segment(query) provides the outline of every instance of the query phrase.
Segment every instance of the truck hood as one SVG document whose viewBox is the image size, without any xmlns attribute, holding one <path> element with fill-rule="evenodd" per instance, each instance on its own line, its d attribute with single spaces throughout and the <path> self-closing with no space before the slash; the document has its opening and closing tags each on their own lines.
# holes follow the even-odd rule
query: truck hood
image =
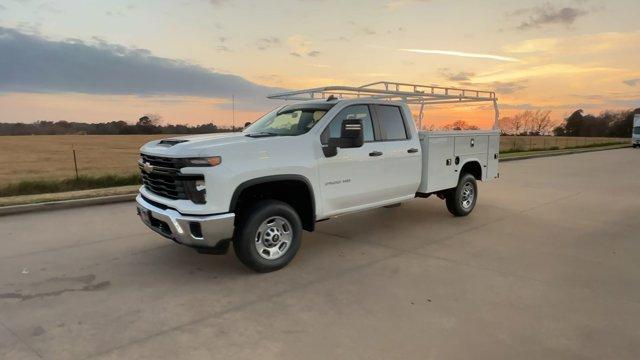
<svg viewBox="0 0 640 360">
<path fill-rule="evenodd" d="M 247 137 L 242 133 L 234 132 L 236 133 L 220 133 L 196 135 L 174 137 L 150 142 L 144 145 L 140 150 L 146 154 L 159 156 L 180 157 L 185 157 L 208 156 L 204 151 L 208 152 L 220 146 L 250 142 L 254 142 L 260 139 Z"/>
</svg>

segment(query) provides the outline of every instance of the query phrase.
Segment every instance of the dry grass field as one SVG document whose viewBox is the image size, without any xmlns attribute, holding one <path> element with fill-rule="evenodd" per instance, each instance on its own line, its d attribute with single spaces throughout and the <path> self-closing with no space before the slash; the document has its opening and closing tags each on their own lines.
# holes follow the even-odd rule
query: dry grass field
<svg viewBox="0 0 640 360">
<path fill-rule="evenodd" d="M 68 135 L 53 136 L 44 135 L 40 136 L 0 136 L 0 148 L 4 150 L 0 152 L 0 186 L 23 180 L 70 178 L 75 176 L 74 163 L 72 150 L 76 150 L 79 175 L 96 175 L 115 174 L 126 175 L 137 172 L 137 162 L 140 147 L 145 143 L 155 139 L 167 137 L 167 135 Z"/>
<path fill-rule="evenodd" d="M 79 175 L 98 175 L 113 174 L 126 175 L 137 172 L 138 148 L 148 141 L 169 136 L 169 135 L 63 135 L 59 136 L 0 136 L 0 186 L 24 180 L 72 178 L 75 174 L 72 149 L 76 149 Z M 628 139 L 594 138 L 532 137 L 510 137 L 506 136 L 501 138 L 501 151 L 544 149 L 555 147 L 562 148 L 587 145 L 596 143 L 629 142 Z"/>
</svg>

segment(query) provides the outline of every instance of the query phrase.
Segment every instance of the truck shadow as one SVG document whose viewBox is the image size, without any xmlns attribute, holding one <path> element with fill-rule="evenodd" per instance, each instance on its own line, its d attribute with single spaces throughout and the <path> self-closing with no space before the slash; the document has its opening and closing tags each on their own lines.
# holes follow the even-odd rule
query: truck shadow
<svg viewBox="0 0 640 360">
<path fill-rule="evenodd" d="M 476 209 L 472 215 L 462 218 L 453 217 L 446 209 L 443 200 L 429 198 L 408 202 L 397 208 L 380 208 L 342 216 L 318 223 L 314 233 L 304 232 L 302 245 L 299 253 L 291 264 L 276 274 L 291 269 L 304 270 L 308 265 L 312 268 L 317 256 L 332 258 L 343 256 L 344 244 L 351 244 L 353 249 L 367 249 L 371 246 L 402 251 L 413 251 L 450 237 L 459 232 L 479 226 L 496 219 L 496 215 L 504 215 L 503 211 L 496 211 L 489 206 L 481 206 L 485 209 Z M 219 278 L 233 278 L 237 276 L 243 277 L 255 273 L 243 266 L 236 258 L 231 245 L 228 253 L 224 255 L 211 255 L 199 254 L 191 249 L 173 243 L 153 252 L 153 261 L 167 271 L 174 272 L 178 271 L 185 275 L 197 276 L 204 274 L 214 274 Z"/>
</svg>

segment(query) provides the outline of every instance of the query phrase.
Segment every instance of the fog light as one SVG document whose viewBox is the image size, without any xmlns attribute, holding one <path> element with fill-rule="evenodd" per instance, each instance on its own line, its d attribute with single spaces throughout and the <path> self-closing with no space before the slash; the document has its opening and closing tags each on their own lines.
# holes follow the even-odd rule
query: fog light
<svg viewBox="0 0 640 360">
<path fill-rule="evenodd" d="M 191 233 L 194 238 L 202 239 L 203 238 L 201 224 L 197 222 L 190 222 L 190 229 Z"/>
</svg>

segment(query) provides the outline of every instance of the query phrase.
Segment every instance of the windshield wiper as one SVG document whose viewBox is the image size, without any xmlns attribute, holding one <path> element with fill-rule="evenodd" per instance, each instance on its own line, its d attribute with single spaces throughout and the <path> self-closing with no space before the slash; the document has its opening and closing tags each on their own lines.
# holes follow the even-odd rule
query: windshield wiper
<svg viewBox="0 0 640 360">
<path fill-rule="evenodd" d="M 264 131 L 266 132 L 259 132 L 246 134 L 245 136 L 250 137 L 263 137 L 276 136 L 281 135 L 273 132 L 268 132 Z"/>
</svg>

